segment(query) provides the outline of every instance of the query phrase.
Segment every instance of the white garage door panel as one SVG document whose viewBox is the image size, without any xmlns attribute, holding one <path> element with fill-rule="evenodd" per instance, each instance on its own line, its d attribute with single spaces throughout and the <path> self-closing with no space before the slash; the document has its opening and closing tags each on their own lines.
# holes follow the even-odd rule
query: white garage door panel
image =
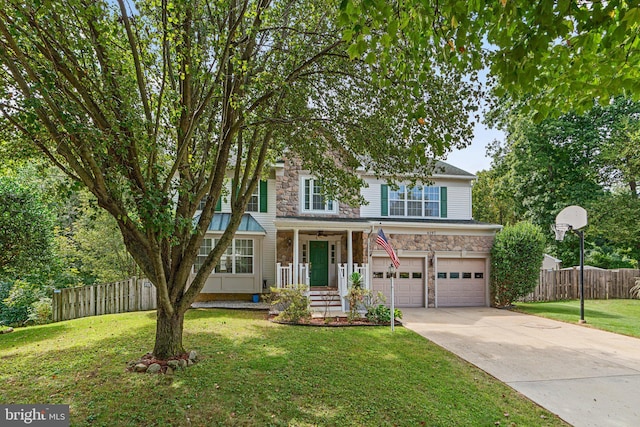
<svg viewBox="0 0 640 427">
<path fill-rule="evenodd" d="M 417 307 L 424 307 L 424 258 L 400 258 L 400 266 L 397 270 L 396 277 L 394 283 L 395 306 L 400 308 Z M 390 305 L 390 280 L 387 276 L 390 263 L 389 257 L 377 257 L 372 259 L 373 273 L 373 277 L 372 288 L 374 292 L 382 292 L 387 299 L 387 305 Z"/>
<path fill-rule="evenodd" d="M 439 307 L 464 306 L 486 306 L 486 286 L 485 259 L 445 259 L 439 258 L 437 262 L 437 304 Z"/>
</svg>

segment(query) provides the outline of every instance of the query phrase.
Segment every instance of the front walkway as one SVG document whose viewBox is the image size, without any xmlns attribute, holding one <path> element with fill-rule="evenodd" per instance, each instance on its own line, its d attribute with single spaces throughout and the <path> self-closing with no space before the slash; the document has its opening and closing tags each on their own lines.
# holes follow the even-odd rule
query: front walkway
<svg viewBox="0 0 640 427">
<path fill-rule="evenodd" d="M 489 308 L 450 308 L 424 309 L 403 309 L 403 325 L 477 366 L 575 426 L 640 426 L 640 409 L 638 394 L 640 390 L 640 339 L 628 337 L 581 326 L 508 311 Z"/>
</svg>

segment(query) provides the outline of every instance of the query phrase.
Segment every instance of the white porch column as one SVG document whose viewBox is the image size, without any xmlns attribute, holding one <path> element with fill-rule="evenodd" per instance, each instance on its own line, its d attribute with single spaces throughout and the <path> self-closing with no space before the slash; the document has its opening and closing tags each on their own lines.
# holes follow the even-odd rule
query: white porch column
<svg viewBox="0 0 640 427">
<path fill-rule="evenodd" d="M 353 270 L 353 237 L 352 232 L 351 230 L 347 230 L 347 273 L 349 277 L 352 274 Z"/>
<path fill-rule="evenodd" d="M 299 275 L 299 231 L 298 229 L 294 229 L 293 242 L 293 284 L 300 284 L 298 275 Z"/>
</svg>

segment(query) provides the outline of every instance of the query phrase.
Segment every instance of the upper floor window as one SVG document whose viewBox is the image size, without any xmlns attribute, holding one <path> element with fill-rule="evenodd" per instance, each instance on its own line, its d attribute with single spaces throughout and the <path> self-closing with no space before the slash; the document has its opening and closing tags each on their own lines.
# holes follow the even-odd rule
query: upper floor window
<svg viewBox="0 0 640 427">
<path fill-rule="evenodd" d="M 208 199 L 208 194 L 201 199 L 201 200 L 198 205 L 197 210 L 201 210 L 200 211 L 204 210 L 205 205 Z M 215 211 L 220 211 L 221 209 L 221 198 L 219 198 L 217 202 L 215 207 Z"/>
<path fill-rule="evenodd" d="M 267 196 L 267 181 L 261 180 L 256 187 L 247 204 L 246 212 L 267 212 L 267 205 L 268 201 Z M 207 194 L 200 202 L 197 209 L 201 211 L 203 210 L 208 196 Z M 222 201 L 223 197 L 221 196 L 217 201 L 215 211 L 222 211 Z M 225 196 L 225 202 L 230 197 L 230 193 Z M 233 184 L 232 180 L 231 186 Z"/>
<path fill-rule="evenodd" d="M 388 194 L 388 210 L 389 216 L 422 217 L 441 217 L 441 187 L 424 186 L 409 187 L 401 184 L 397 189 L 389 189 Z"/>
<path fill-rule="evenodd" d="M 301 182 L 302 196 L 302 212 L 327 213 L 337 213 L 337 202 L 326 199 L 323 193 L 323 182 L 319 179 L 304 177 Z"/>
<path fill-rule="evenodd" d="M 246 211 L 249 212 L 259 212 L 260 210 L 260 190 L 259 185 L 255 190 L 251 196 L 247 205 Z"/>
</svg>

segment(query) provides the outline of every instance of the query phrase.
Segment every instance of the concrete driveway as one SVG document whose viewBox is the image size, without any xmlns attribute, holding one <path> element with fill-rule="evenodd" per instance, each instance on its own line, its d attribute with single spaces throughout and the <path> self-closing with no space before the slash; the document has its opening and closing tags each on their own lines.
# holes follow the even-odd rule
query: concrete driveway
<svg viewBox="0 0 640 427">
<path fill-rule="evenodd" d="M 640 426 L 640 339 L 632 338 L 585 327 L 497 309 L 475 308 L 403 309 L 403 325 L 482 369 L 574 426 Z"/>
</svg>

